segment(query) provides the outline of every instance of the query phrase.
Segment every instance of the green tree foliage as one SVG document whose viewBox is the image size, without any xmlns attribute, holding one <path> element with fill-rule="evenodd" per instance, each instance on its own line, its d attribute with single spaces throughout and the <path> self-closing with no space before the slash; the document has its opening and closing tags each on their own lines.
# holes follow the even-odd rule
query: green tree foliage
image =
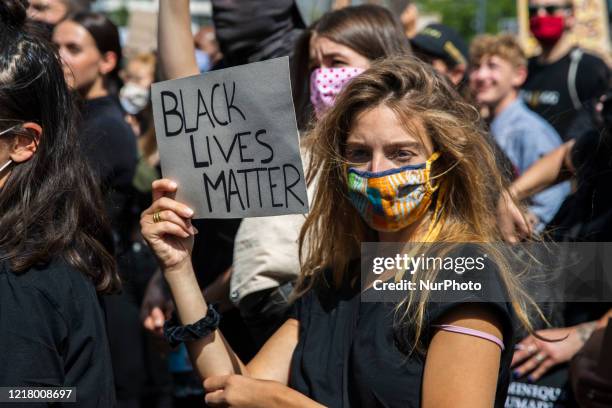
<svg viewBox="0 0 612 408">
<path fill-rule="evenodd" d="M 415 1 L 422 13 L 436 13 L 442 16 L 442 22 L 447 25 L 457 30 L 466 40 L 470 40 L 477 32 L 477 20 L 481 5 L 481 0 L 417 0 Z M 484 25 L 486 32 L 495 33 L 499 31 L 500 23 L 503 19 L 516 18 L 516 0 L 486 0 Z"/>
</svg>

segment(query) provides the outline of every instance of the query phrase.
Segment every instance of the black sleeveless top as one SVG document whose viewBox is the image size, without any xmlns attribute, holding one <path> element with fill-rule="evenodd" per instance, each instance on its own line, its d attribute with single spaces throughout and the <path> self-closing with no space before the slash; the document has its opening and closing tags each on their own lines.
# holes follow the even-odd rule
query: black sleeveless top
<svg viewBox="0 0 612 408">
<path fill-rule="evenodd" d="M 410 344 L 405 335 L 394 328 L 395 303 L 362 303 L 358 287 L 354 289 L 345 284 L 339 291 L 320 285 L 297 300 L 289 317 L 297 319 L 300 324 L 299 340 L 292 358 L 289 386 L 318 402 L 330 407 L 419 407 L 421 403 L 421 390 L 426 357 L 415 353 L 409 354 L 402 344 Z M 510 303 L 492 302 L 482 303 L 483 299 L 464 297 L 460 303 L 429 303 L 426 311 L 424 340 L 426 345 L 434 331 L 430 328 L 443 314 L 464 303 L 475 301 L 494 312 L 503 326 L 503 337 L 505 349 L 502 353 L 495 402 L 495 407 L 503 407 L 511 374 L 510 367 L 514 345 L 513 313 Z M 498 280 L 496 290 L 503 291 Z"/>
</svg>

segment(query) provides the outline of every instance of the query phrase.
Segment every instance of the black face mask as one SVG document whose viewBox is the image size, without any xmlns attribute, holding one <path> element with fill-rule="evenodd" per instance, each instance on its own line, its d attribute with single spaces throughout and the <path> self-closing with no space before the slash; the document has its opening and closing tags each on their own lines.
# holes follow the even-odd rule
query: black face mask
<svg viewBox="0 0 612 408">
<path fill-rule="evenodd" d="M 217 38 L 226 63 L 230 66 L 244 64 L 287 55 L 291 54 L 295 43 L 305 26 L 294 0 L 251 0 L 247 2 L 236 0 L 212 0 L 213 18 Z"/>
</svg>

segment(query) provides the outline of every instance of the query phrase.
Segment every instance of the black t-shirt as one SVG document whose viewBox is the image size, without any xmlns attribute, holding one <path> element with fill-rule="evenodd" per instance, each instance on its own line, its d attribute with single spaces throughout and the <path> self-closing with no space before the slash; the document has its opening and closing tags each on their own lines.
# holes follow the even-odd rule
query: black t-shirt
<svg viewBox="0 0 612 408">
<path fill-rule="evenodd" d="M 93 284 L 79 271 L 61 261 L 55 261 L 43 267 L 33 268 L 21 274 L 14 274 L 5 263 L 0 264 L 0 373 L 0 386 L 51 387 L 76 387 L 77 403 L 67 403 L 65 406 L 111 408 L 116 404 L 111 363 L 102 310 Z M 29 407 L 47 407 L 46 403 L 31 403 L 22 405 Z M 17 407 L 21 404 L 8 404 Z"/>
<path fill-rule="evenodd" d="M 563 141 L 575 138 L 576 134 L 569 134 L 569 130 L 579 110 L 575 106 L 571 96 L 569 82 L 571 82 L 570 68 L 572 64 L 572 52 L 552 64 L 543 64 L 538 62 L 537 57 L 531 58 L 528 64 L 528 76 L 521 93 L 524 100 L 529 107 L 544 118 L 557 130 Z M 605 63 L 599 58 L 591 54 L 583 52 L 577 66 L 575 77 L 575 88 L 579 101 L 583 104 L 602 95 L 608 87 L 609 71 Z"/>
<path fill-rule="evenodd" d="M 82 123 L 80 131 L 81 143 L 85 154 L 94 171 L 105 187 L 121 191 L 131 188 L 133 178 L 137 161 L 137 152 L 136 139 L 131 129 L 125 120 L 119 104 L 114 96 L 106 96 L 85 101 L 82 111 Z"/>
<path fill-rule="evenodd" d="M 89 164 L 97 177 L 104 195 L 106 208 L 115 232 L 118 234 L 120 249 L 128 243 L 131 230 L 139 219 L 138 214 L 133 213 L 131 203 L 134 194 L 133 181 L 137 163 L 137 148 L 135 135 L 125 120 L 119 104 L 116 98 L 112 96 L 106 96 L 85 101 L 82 110 L 82 121 L 79 131 L 81 146 Z"/>
<path fill-rule="evenodd" d="M 292 358 L 289 386 L 318 402 L 330 407 L 419 407 L 421 403 L 421 389 L 426 357 L 415 354 L 408 354 L 397 337 L 404 336 L 395 329 L 394 318 L 395 304 L 361 302 L 360 292 L 346 284 L 339 290 L 321 287 L 311 290 L 295 302 L 290 317 L 298 319 L 300 326 L 299 340 Z M 502 354 L 496 396 L 495 407 L 503 407 L 510 378 L 510 364 L 514 345 L 513 313 L 511 308 L 506 302 L 480 303 L 483 307 L 491 308 L 503 325 L 505 350 Z M 433 333 L 431 326 L 445 313 L 460 305 L 477 299 L 466 295 L 461 303 L 429 303 L 426 311 L 424 339 L 428 341 Z"/>
</svg>

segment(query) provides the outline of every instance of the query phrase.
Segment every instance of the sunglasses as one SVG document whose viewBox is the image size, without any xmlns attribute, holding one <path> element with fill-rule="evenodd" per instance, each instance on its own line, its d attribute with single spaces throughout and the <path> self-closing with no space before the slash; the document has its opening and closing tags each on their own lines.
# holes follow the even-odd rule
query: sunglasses
<svg viewBox="0 0 612 408">
<path fill-rule="evenodd" d="M 561 6 L 557 5 L 550 5 L 548 6 L 531 6 L 528 8 L 529 12 L 529 15 L 532 16 L 537 15 L 540 9 L 543 9 L 548 15 L 552 15 L 556 13 L 558 11 L 564 11 L 572 9 L 572 5 L 565 5 Z"/>
</svg>

